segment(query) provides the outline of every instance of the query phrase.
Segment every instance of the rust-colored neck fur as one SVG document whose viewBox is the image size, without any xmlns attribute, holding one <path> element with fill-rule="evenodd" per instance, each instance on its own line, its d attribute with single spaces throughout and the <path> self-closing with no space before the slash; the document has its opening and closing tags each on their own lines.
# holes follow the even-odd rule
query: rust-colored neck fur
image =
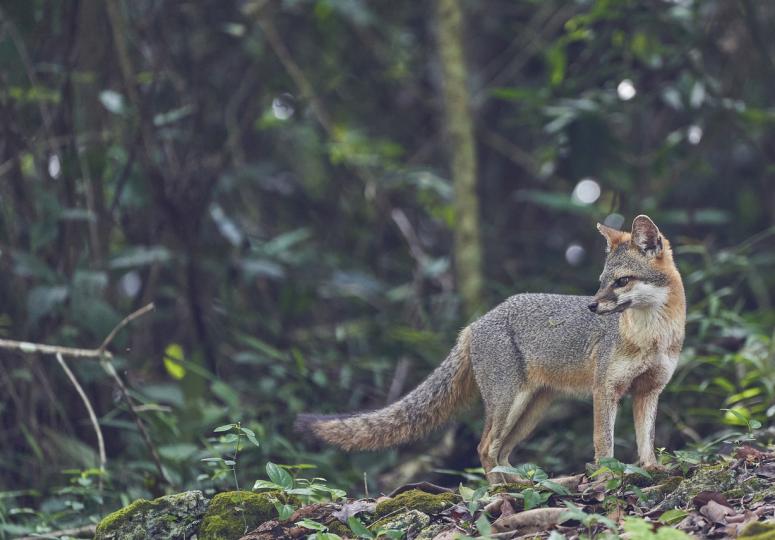
<svg viewBox="0 0 775 540">
<path fill-rule="evenodd" d="M 674 262 L 669 241 L 663 237 L 663 252 L 651 262 L 668 278 L 668 295 L 665 304 L 658 308 L 650 310 L 636 309 L 629 309 L 624 312 L 620 320 L 620 331 L 629 353 L 648 353 L 657 352 L 677 356 L 682 347 L 685 333 L 686 307 L 685 292 L 681 277 Z M 630 233 L 622 233 L 628 237 Z"/>
</svg>

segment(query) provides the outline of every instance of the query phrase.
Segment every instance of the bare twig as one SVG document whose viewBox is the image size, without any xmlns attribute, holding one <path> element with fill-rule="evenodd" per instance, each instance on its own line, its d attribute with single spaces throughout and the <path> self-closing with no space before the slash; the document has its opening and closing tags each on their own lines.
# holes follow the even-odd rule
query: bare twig
<svg viewBox="0 0 775 540">
<path fill-rule="evenodd" d="M 105 352 L 106 348 L 112 341 L 120 330 L 124 328 L 127 324 L 153 310 L 156 306 L 152 303 L 150 303 L 145 306 L 135 311 L 126 317 L 116 325 L 116 326 L 105 339 L 97 350 L 101 352 Z"/>
<path fill-rule="evenodd" d="M 56 357 L 60 365 L 80 396 L 86 408 L 97 438 L 100 466 L 100 471 L 104 473 L 107 461 L 104 440 L 98 420 L 93 407 L 85 392 L 79 383 L 77 379 L 66 363 L 61 353 L 57 353 Z M 102 477 L 99 478 L 100 490 L 102 487 Z"/>
<path fill-rule="evenodd" d="M 85 349 L 55 346 L 35 343 L 0 339 L 0 349 L 17 350 L 24 353 L 52 354 L 57 357 L 64 369 L 68 372 L 66 365 L 61 358 L 65 356 L 76 358 L 90 358 L 99 359 L 101 366 L 114 380 L 127 404 L 129 412 L 138 428 L 153 460 L 161 479 L 166 482 L 170 483 L 163 470 L 159 455 L 136 409 L 134 402 L 126 386 L 111 361 L 113 356 L 107 348 L 119 331 L 132 321 L 154 309 L 154 304 L 150 303 L 127 316 L 116 325 L 97 349 Z M 69 372 L 68 376 L 79 390 L 79 394 L 83 391 Z M 104 444 L 101 442 L 101 459 L 104 465 Z M 90 409 L 90 416 L 94 413 L 89 404 L 86 407 Z M 88 401 L 82 393 L 82 398 L 87 405 Z M 96 414 L 92 421 L 96 423 Z M 101 433 L 98 437 L 98 443 L 101 439 Z"/>
<path fill-rule="evenodd" d="M 24 353 L 35 354 L 46 354 L 55 355 L 60 354 L 64 356 L 75 358 L 89 358 L 100 359 L 104 357 L 111 358 L 114 356 L 106 348 L 115 337 L 118 332 L 130 322 L 154 309 L 154 304 L 150 303 L 124 318 L 110 333 L 100 346 L 95 349 L 88 349 L 67 347 L 20 341 L 0 339 L 0 349 L 16 350 Z"/>
<path fill-rule="evenodd" d="M 15 350 L 25 353 L 34 354 L 48 354 L 52 355 L 61 354 L 64 356 L 75 358 L 90 358 L 99 359 L 103 354 L 99 349 L 87 349 L 56 346 L 29 342 L 0 339 L 0 349 Z M 111 358 L 113 356 L 109 351 L 103 353 Z"/>
</svg>

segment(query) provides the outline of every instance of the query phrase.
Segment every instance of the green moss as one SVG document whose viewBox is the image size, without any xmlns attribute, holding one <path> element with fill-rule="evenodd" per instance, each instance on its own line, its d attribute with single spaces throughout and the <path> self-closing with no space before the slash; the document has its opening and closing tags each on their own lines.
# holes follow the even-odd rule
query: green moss
<svg viewBox="0 0 775 540">
<path fill-rule="evenodd" d="M 736 478 L 725 463 L 711 465 L 701 465 L 690 478 L 684 479 L 672 493 L 666 497 L 666 508 L 672 508 L 685 505 L 695 496 L 702 491 L 711 491 L 724 493 L 738 487 Z"/>
<path fill-rule="evenodd" d="M 403 509 L 416 510 L 429 514 L 434 514 L 439 512 L 457 501 L 457 496 L 453 493 L 430 494 L 417 489 L 413 489 L 400 494 L 395 497 L 379 503 L 376 507 L 376 517 L 379 518 Z"/>
<path fill-rule="evenodd" d="M 760 502 L 766 500 L 775 499 L 775 485 L 771 484 L 765 484 L 762 489 L 757 490 L 753 493 L 752 500 L 753 503 Z"/>
<path fill-rule="evenodd" d="M 344 538 L 352 537 L 353 533 L 348 526 L 343 523 L 335 518 L 327 520 L 325 524 L 328 528 L 328 532 L 336 534 Z"/>
<path fill-rule="evenodd" d="M 96 537 L 101 538 L 113 531 L 116 531 L 126 526 L 127 522 L 138 513 L 144 513 L 150 511 L 157 506 L 157 503 L 143 499 L 138 499 L 127 506 L 112 513 L 102 519 L 96 529 Z"/>
<path fill-rule="evenodd" d="M 775 522 L 771 521 L 765 522 L 755 522 L 745 527 L 738 537 L 739 538 L 745 538 L 751 540 L 775 540 Z"/>
<path fill-rule="evenodd" d="M 195 533 L 208 504 L 201 491 L 190 491 L 158 498 L 151 501 L 140 499 L 121 509 L 106 516 L 97 527 L 94 540 L 143 539 L 151 537 L 158 538 L 179 538 L 191 536 Z"/>
<path fill-rule="evenodd" d="M 199 540 L 235 540 L 245 535 L 247 523 L 247 531 L 251 530 L 264 522 L 277 517 L 277 512 L 271 500 L 273 498 L 285 503 L 288 499 L 286 495 L 280 492 L 255 493 L 244 491 L 231 491 L 217 494 L 212 500 L 199 529 Z"/>
</svg>

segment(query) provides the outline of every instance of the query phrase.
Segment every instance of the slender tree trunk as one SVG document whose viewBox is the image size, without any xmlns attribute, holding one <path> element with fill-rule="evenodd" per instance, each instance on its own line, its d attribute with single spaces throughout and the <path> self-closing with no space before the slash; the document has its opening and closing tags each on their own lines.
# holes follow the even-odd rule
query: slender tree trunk
<svg viewBox="0 0 775 540">
<path fill-rule="evenodd" d="M 462 297 L 466 315 L 470 317 L 477 312 L 483 303 L 482 293 L 483 287 L 479 230 L 479 212 L 476 188 L 476 150 L 473 131 L 473 121 L 469 106 L 469 94 L 467 86 L 467 72 L 463 48 L 463 25 L 461 8 L 458 0 L 436 0 L 436 10 L 438 46 L 443 78 L 444 114 L 448 138 L 451 174 L 454 186 L 456 221 L 454 227 L 455 266 L 459 289 Z"/>
</svg>

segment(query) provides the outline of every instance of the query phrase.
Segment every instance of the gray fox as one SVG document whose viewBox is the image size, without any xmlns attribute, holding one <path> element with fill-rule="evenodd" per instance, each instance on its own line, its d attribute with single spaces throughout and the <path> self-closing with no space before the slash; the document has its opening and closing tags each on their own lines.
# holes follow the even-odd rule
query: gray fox
<svg viewBox="0 0 775 540">
<path fill-rule="evenodd" d="M 658 397 L 672 376 L 683 344 L 686 312 L 683 283 L 673 260 L 670 244 L 650 218 L 641 214 L 633 220 L 631 232 L 619 231 L 598 223 L 597 228 L 607 241 L 606 258 L 598 292 L 593 297 L 549 294 L 515 294 L 462 330 L 446 360 L 419 386 L 396 403 L 375 411 L 341 415 L 298 415 L 296 430 L 348 451 L 381 449 L 419 438 L 448 419 L 455 410 L 475 397 L 478 389 L 485 406 L 485 426 L 478 448 L 480 460 L 491 482 L 503 477 L 489 472 L 496 466 L 508 466 L 510 451 L 536 427 L 547 407 L 558 395 L 593 396 L 595 460 L 613 456 L 614 425 L 619 399 L 628 392 L 633 395 L 634 424 L 640 465 L 650 468 L 658 467 L 653 448 Z"/>
</svg>

